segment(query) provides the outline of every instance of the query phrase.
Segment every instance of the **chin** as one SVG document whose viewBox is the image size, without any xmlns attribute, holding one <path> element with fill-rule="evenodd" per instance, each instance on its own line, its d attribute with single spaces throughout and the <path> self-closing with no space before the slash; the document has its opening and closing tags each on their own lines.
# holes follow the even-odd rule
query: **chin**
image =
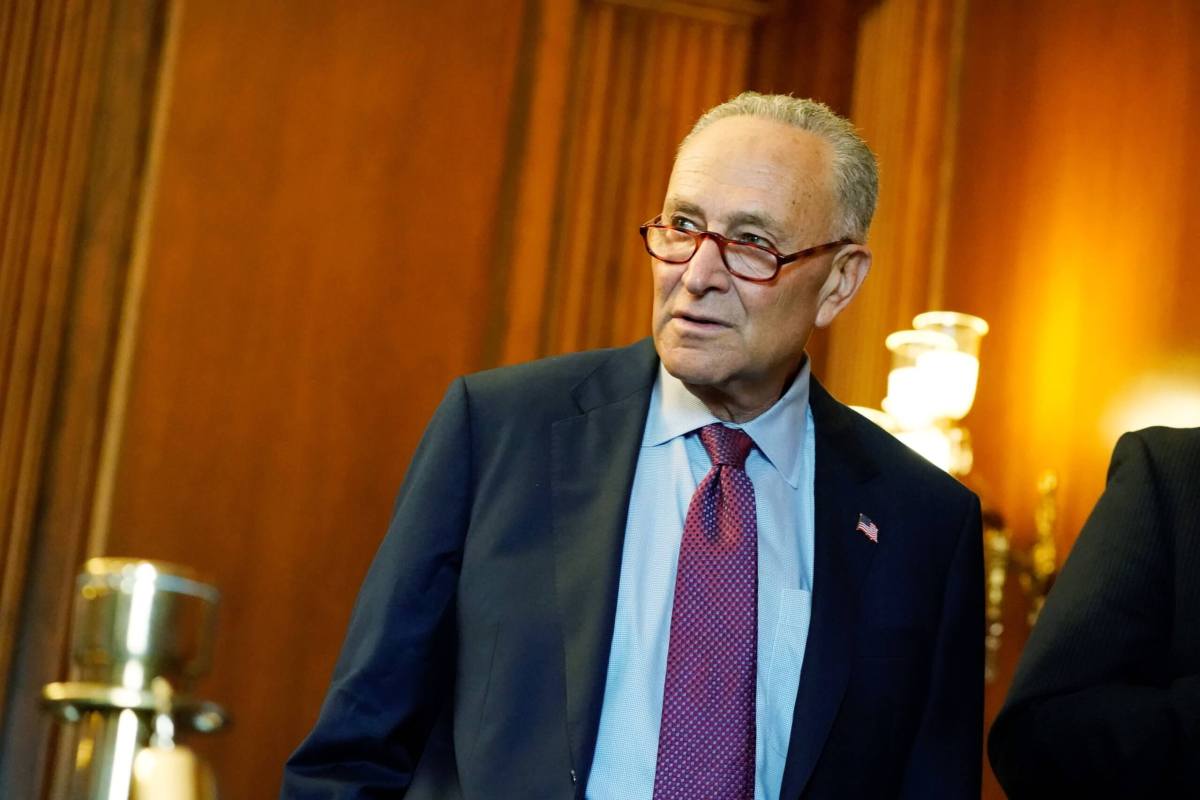
<svg viewBox="0 0 1200 800">
<path fill-rule="evenodd" d="M 701 354 L 693 352 L 677 353 L 659 354 L 664 367 L 669 374 L 686 384 L 694 386 L 706 386 L 720 384 L 728 378 L 728 370 L 724 366 Z"/>
</svg>

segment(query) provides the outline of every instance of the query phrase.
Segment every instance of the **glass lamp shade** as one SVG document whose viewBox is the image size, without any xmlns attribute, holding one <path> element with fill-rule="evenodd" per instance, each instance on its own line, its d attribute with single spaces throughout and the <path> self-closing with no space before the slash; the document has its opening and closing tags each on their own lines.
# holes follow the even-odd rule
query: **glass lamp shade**
<svg viewBox="0 0 1200 800">
<path fill-rule="evenodd" d="M 901 430 L 914 430 L 929 427 L 935 421 L 946 417 L 948 399 L 945 384 L 950 375 L 941 367 L 946 363 L 945 357 L 955 355 L 955 344 L 953 338 L 945 334 L 933 331 L 908 330 L 891 333 L 886 340 L 886 346 L 892 353 L 892 367 L 888 377 L 887 395 L 882 402 L 883 408 L 895 421 Z"/>
<path fill-rule="evenodd" d="M 937 333 L 951 338 L 954 343 L 953 349 L 926 352 L 920 356 L 918 366 L 923 370 L 931 398 L 939 418 L 957 420 L 962 419 L 972 408 L 978 382 L 980 342 L 990 327 L 982 318 L 953 311 L 931 311 L 917 315 L 913 321 L 914 329 L 924 332 Z"/>
</svg>

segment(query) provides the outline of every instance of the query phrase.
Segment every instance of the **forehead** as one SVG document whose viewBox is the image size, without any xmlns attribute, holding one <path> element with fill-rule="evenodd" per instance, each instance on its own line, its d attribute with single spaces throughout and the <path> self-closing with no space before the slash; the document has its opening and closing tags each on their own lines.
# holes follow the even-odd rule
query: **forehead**
<svg viewBox="0 0 1200 800">
<path fill-rule="evenodd" d="M 666 205 L 685 204 L 702 209 L 711 222 L 724 217 L 748 213 L 763 214 L 790 226 L 821 225 L 832 219 L 832 146 L 823 137 L 777 121 L 745 116 L 719 120 L 697 133 L 678 154 L 668 188 Z"/>
</svg>

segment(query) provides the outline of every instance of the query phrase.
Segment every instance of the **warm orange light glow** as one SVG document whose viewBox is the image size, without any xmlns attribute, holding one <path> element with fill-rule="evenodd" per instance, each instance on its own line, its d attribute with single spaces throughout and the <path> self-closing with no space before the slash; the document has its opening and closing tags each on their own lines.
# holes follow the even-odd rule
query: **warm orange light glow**
<svg viewBox="0 0 1200 800">
<path fill-rule="evenodd" d="M 1169 369 L 1144 374 L 1130 383 L 1108 406 L 1101 420 L 1101 427 L 1107 438 L 1114 439 L 1124 432 L 1159 425 L 1171 427 L 1200 427 L 1200 358 L 1175 364 Z"/>
</svg>

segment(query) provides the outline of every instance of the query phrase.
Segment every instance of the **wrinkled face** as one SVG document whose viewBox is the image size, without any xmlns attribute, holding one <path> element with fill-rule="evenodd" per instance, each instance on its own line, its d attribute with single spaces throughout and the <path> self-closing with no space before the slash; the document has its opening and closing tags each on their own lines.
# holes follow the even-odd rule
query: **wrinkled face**
<svg viewBox="0 0 1200 800">
<path fill-rule="evenodd" d="M 842 263 L 869 260 L 866 249 L 853 245 L 785 265 L 772 283 L 755 283 L 733 276 L 724 268 L 716 242 L 706 238 L 689 263 L 672 265 L 652 259 L 654 279 L 653 332 L 656 348 L 665 368 L 698 395 L 722 397 L 735 406 L 749 408 L 768 406 L 782 393 L 802 362 L 804 348 L 814 326 L 826 326 L 848 301 Z M 717 232 L 731 239 L 766 245 L 786 254 L 839 238 L 831 170 L 832 148 L 824 138 L 779 122 L 745 116 L 720 119 L 695 136 L 676 158 L 662 212 L 663 224 Z"/>
</svg>

